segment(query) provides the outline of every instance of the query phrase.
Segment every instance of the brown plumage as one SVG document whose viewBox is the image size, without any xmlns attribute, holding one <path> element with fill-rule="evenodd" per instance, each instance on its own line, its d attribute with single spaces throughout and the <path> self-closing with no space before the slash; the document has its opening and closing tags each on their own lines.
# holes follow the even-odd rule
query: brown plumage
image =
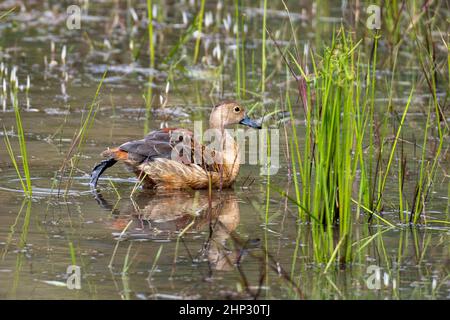
<svg viewBox="0 0 450 320">
<path fill-rule="evenodd" d="M 234 139 L 225 129 L 228 125 L 241 124 L 260 129 L 260 125 L 248 118 L 243 108 L 235 102 L 225 102 L 212 109 L 209 123 L 210 127 L 219 139 L 217 147 L 205 146 L 195 140 L 191 131 L 179 128 L 166 128 L 150 132 L 144 139 L 124 143 L 119 147 L 105 150 L 102 155 L 107 158 L 94 168 L 91 175 L 91 186 L 95 188 L 99 177 L 106 169 L 119 161 L 124 163 L 142 181 L 145 188 L 158 189 L 207 189 L 210 185 L 214 188 L 225 188 L 231 186 L 235 180 L 239 171 L 239 152 L 238 147 Z"/>
</svg>

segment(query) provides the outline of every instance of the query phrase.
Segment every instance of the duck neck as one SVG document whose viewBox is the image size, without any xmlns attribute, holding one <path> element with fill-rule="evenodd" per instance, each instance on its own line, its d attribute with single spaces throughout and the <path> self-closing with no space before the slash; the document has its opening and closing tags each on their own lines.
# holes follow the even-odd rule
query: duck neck
<svg viewBox="0 0 450 320">
<path fill-rule="evenodd" d="M 229 130 L 222 126 L 211 126 L 211 129 L 217 130 L 216 134 L 217 142 L 219 147 L 218 149 L 222 156 L 221 160 L 224 167 L 231 179 L 235 178 L 239 170 L 240 161 L 238 144 L 236 142 L 232 134 L 231 135 Z"/>
</svg>

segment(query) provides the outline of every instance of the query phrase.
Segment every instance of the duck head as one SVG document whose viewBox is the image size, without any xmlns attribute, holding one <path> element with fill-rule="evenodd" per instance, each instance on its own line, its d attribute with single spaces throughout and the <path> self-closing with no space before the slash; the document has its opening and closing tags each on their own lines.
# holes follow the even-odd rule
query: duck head
<svg viewBox="0 0 450 320">
<path fill-rule="evenodd" d="M 247 126 L 254 128 L 261 129 L 261 124 L 249 118 L 242 106 L 235 102 L 223 102 L 213 108 L 210 117 L 210 128 L 223 128 L 232 125 L 239 124 Z"/>
</svg>

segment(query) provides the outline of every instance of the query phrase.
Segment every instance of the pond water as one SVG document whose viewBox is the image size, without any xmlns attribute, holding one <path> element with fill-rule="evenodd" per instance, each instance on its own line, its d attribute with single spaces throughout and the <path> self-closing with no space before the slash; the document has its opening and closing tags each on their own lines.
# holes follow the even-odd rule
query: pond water
<svg viewBox="0 0 450 320">
<path fill-rule="evenodd" d="M 140 139 L 147 131 L 167 125 L 191 128 L 194 120 L 207 121 L 212 104 L 224 99 L 236 99 L 236 39 L 233 29 L 235 14 L 233 1 L 206 1 L 205 19 L 213 22 L 203 28 L 197 63 L 193 63 L 196 40 L 192 35 L 182 38 L 199 9 L 189 1 L 171 2 L 154 1 L 155 66 L 150 68 L 145 1 L 104 1 L 82 1 L 81 29 L 68 30 L 66 26 L 66 4 L 58 2 L 28 1 L 21 9 L 20 2 L 6 1 L 0 4 L 0 11 L 6 11 L 17 5 L 16 11 L 0 21 L 0 60 L 10 71 L 16 66 L 20 86 L 30 77 L 30 89 L 19 92 L 19 101 L 27 145 L 33 189 L 33 199 L 26 201 L 17 174 L 5 147 L 0 147 L 0 298 L 5 299 L 382 299 L 450 299 L 449 261 L 450 257 L 449 198 L 448 155 L 444 156 L 426 213 L 427 219 L 448 222 L 418 226 L 398 225 L 394 228 L 362 220 L 353 226 L 355 243 L 359 244 L 354 263 L 345 266 L 333 265 L 324 275 L 324 266 L 315 263 L 309 224 L 297 221 L 297 206 L 267 186 L 268 179 L 256 165 L 243 165 L 233 188 L 209 195 L 207 191 L 150 192 L 134 188 L 137 180 L 119 164 L 107 171 L 99 183 L 101 194 L 96 197 L 89 190 L 89 172 L 101 159 L 100 152 L 129 140 Z M 273 108 L 287 84 L 286 70 L 273 43 L 268 44 L 265 95 L 260 95 L 262 10 L 259 2 L 245 1 L 239 9 L 245 16 L 245 44 L 240 65 L 246 72 L 246 95 L 239 98 L 257 118 Z M 339 3 L 330 6 L 318 1 L 286 1 L 297 29 L 300 44 L 318 48 L 330 38 L 334 28 L 343 21 L 352 24 Z M 421 110 L 431 96 L 425 87 L 420 68 L 408 59 L 415 54 L 406 44 L 399 54 L 400 64 L 394 87 L 396 94 L 393 104 L 400 107 L 405 104 L 413 81 L 421 83 L 408 116 L 404 140 L 422 139 L 426 117 Z M 61 183 L 56 179 L 95 94 L 98 84 L 108 69 L 98 98 L 99 108 L 82 149 L 82 154 L 70 178 L 70 162 L 66 163 L 65 177 Z M 266 23 L 282 45 L 288 44 L 290 28 L 283 4 L 269 2 Z M 283 133 L 280 139 L 280 170 L 269 179 L 271 184 L 289 192 L 293 190 Z M 4 108 L 0 113 L 0 121 L 18 151 L 16 122 L 10 98 L 8 94 Z M 81 289 L 66 288 L 69 265 L 80 266 Z M 380 266 L 381 286 L 372 290 L 367 282 L 372 273 L 370 266 Z M 419 164 L 421 152 L 405 145 L 409 158 Z M 379 86 L 376 105 L 387 104 L 385 87 Z M 387 208 L 383 216 L 396 223 L 398 212 Z M 391 77 L 388 66 L 379 72 L 380 83 Z M 146 98 L 150 87 L 153 98 L 151 112 L 146 111 Z M 305 130 L 304 122 L 299 120 L 297 133 L 301 144 Z M 381 41 L 380 55 L 389 53 L 389 46 Z M 439 95 L 444 97 L 448 84 L 440 84 Z M 296 118 L 304 119 L 297 103 Z M 414 183 L 407 184 L 406 190 L 413 193 Z M 396 190 L 395 178 L 387 190 Z M 438 55 L 447 56 L 439 44 Z"/>
</svg>

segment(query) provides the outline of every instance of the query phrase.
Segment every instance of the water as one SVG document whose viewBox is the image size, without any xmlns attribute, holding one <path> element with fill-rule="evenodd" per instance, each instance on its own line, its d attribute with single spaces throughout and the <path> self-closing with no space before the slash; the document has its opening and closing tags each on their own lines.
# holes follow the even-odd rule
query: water
<svg viewBox="0 0 450 320">
<path fill-rule="evenodd" d="M 167 193 L 154 193 L 137 190 L 130 199 L 136 180 L 119 165 L 111 168 L 100 182 L 101 195 L 93 196 L 88 187 L 89 173 L 103 150 L 143 136 L 147 128 L 159 128 L 163 124 L 189 127 L 193 121 L 208 119 L 211 102 L 227 98 L 235 98 L 235 35 L 218 26 L 235 7 L 227 4 L 218 12 L 215 3 L 207 3 L 206 11 L 213 11 L 215 24 L 203 30 L 205 42 L 209 42 L 206 52 L 202 43 L 199 57 L 203 64 L 191 64 L 195 40 L 187 40 L 167 66 L 162 63 L 187 27 L 182 24 L 184 11 L 191 21 L 196 11 L 188 4 L 158 4 L 156 68 L 149 68 L 148 43 L 143 19 L 147 9 L 141 4 L 111 1 L 89 2 L 88 14 L 82 17 L 80 30 L 66 30 L 64 5 L 26 4 L 26 10 L 0 23 L 0 59 L 10 69 L 18 65 L 19 84 L 25 84 L 27 75 L 32 79 L 27 104 L 25 91 L 19 94 L 30 162 L 34 196 L 30 202 L 25 201 L 14 169 L 5 148 L 0 148 L 0 298 L 7 299 L 216 299 L 268 298 L 273 299 L 448 299 L 450 295 L 448 224 L 430 224 L 426 226 L 393 228 L 383 225 L 360 223 L 354 225 L 356 256 L 354 264 L 344 266 L 332 265 L 324 276 L 324 266 L 314 263 L 310 225 L 296 222 L 297 207 L 267 186 L 267 177 L 259 175 L 259 166 L 243 165 L 235 188 L 215 194 L 210 200 L 207 191 L 182 191 Z M 316 9 L 307 1 L 301 10 L 296 2 L 288 1 L 293 21 L 298 24 L 301 46 L 308 41 L 315 47 L 331 35 L 333 24 L 340 21 L 341 8 L 319 5 Z M 83 154 L 69 188 L 65 189 L 67 179 L 60 185 L 53 179 L 60 168 L 106 67 L 108 71 L 100 96 L 100 108 L 83 149 Z M 258 92 L 260 68 L 260 22 L 263 16 L 257 4 L 246 4 L 241 10 L 246 13 L 247 34 L 245 50 L 248 94 L 240 99 L 249 107 L 262 100 L 254 92 Z M 266 87 L 265 106 L 269 111 L 286 84 L 285 70 L 274 47 L 269 46 L 267 75 L 274 72 Z M 442 176 L 435 185 L 432 201 L 427 206 L 427 219 L 448 221 L 448 177 Z M 425 120 L 421 110 L 430 97 L 426 89 L 418 88 L 405 134 L 408 139 L 423 134 Z M 407 98 L 412 82 L 421 71 L 406 59 L 400 68 L 401 79 L 395 82 L 396 98 L 393 103 L 401 108 Z M 269 4 L 268 26 L 287 42 L 290 32 L 282 4 Z M 281 150 L 281 169 L 270 183 L 293 193 L 292 181 L 288 180 L 287 161 Z M 81 268 L 81 290 L 66 288 L 67 267 L 73 263 Z M 8 132 L 16 125 L 9 98 L 6 111 L 0 113 L 1 122 Z M 149 76 L 153 82 L 154 108 L 147 118 L 143 96 L 147 93 Z M 370 265 L 381 266 L 379 288 L 370 288 L 373 273 L 366 273 Z M 171 83 L 166 108 L 159 107 L 159 94 L 164 96 L 167 80 Z M 398 218 L 395 210 L 386 207 L 385 218 L 394 222 Z M 422 153 L 406 146 L 411 159 L 418 161 Z M 386 103 L 384 89 L 379 89 L 379 106 Z M 218 44 L 221 48 L 221 60 L 213 56 L 213 49 Z M 64 44 L 67 48 L 66 63 L 62 64 L 61 53 Z M 313 10 L 321 12 L 310 21 L 305 16 Z M 400 56 L 414 55 L 406 44 Z M 304 131 L 304 122 L 298 121 L 300 142 Z M 136 10 L 139 22 L 134 23 L 130 8 Z M 381 70 L 379 77 L 390 79 L 390 72 Z M 450 169 L 447 162 L 440 163 L 443 171 Z M 2 10 L 11 7 L 9 1 L 1 5 Z M 266 208 L 271 220 L 265 225 Z M 282 137 L 280 150 L 287 147 Z M 386 53 L 387 47 L 381 44 L 380 51 Z M 254 113 L 263 116 L 259 106 Z M 397 190 L 393 182 L 387 189 Z M 405 188 L 412 193 L 412 183 Z M 59 186 L 63 194 L 57 195 Z"/>
</svg>

